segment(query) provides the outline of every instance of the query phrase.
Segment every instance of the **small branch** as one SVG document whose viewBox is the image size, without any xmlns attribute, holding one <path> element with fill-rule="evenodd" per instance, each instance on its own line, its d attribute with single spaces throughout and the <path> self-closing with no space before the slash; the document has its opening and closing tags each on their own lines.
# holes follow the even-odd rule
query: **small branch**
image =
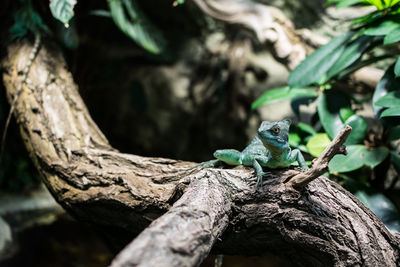
<svg viewBox="0 0 400 267">
<path fill-rule="evenodd" d="M 231 202 L 225 188 L 221 186 L 218 179 L 206 175 L 192 182 L 186 192 L 174 205 L 169 211 L 155 221 L 147 228 L 131 243 L 120 252 L 111 264 L 112 267 L 127 266 L 198 266 L 209 253 L 216 240 L 222 233 L 228 225 L 231 206 Z"/>
<path fill-rule="evenodd" d="M 345 148 L 344 143 L 351 132 L 352 128 L 348 125 L 340 131 L 332 142 L 328 146 L 318 158 L 313 161 L 313 165 L 309 170 L 302 172 L 291 178 L 288 182 L 295 188 L 300 189 L 304 187 L 309 183 L 320 176 L 328 170 L 328 165 L 330 160 L 337 154 L 348 154 Z"/>
</svg>

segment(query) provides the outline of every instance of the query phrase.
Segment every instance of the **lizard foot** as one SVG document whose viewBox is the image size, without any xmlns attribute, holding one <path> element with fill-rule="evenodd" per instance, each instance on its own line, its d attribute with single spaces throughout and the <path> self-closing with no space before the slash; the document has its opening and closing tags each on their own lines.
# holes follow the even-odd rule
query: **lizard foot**
<svg viewBox="0 0 400 267">
<path fill-rule="evenodd" d="M 254 184 L 257 188 L 262 186 L 263 182 L 263 176 L 267 173 L 261 173 L 263 174 L 258 174 L 254 177 L 252 177 L 250 181 L 249 182 L 249 183 L 252 187 Z"/>
<path fill-rule="evenodd" d="M 263 174 L 257 175 L 257 179 L 256 186 L 257 188 L 261 186 L 262 186 L 263 181 L 263 177 L 264 173 Z"/>
<path fill-rule="evenodd" d="M 301 169 L 302 171 L 306 171 L 310 169 L 309 168 L 306 164 L 305 166 L 302 166 Z"/>
</svg>

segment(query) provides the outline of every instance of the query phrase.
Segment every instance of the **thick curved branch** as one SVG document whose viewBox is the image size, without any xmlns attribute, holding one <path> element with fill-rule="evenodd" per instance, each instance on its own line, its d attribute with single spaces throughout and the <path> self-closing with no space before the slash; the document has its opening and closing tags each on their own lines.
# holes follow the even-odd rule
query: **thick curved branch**
<svg viewBox="0 0 400 267">
<path fill-rule="evenodd" d="M 378 218 L 353 196 L 338 185 L 322 177 L 310 182 L 304 190 L 298 191 L 282 182 L 290 170 L 273 171 L 261 189 L 257 190 L 247 182 L 255 177 L 252 168 L 218 169 L 209 169 L 187 172 L 188 163 L 162 158 L 148 158 L 120 153 L 112 148 L 90 117 L 61 55 L 57 48 L 45 41 L 33 64 L 16 106 L 15 114 L 23 139 L 30 154 L 50 191 L 59 203 L 78 219 L 109 229 L 116 228 L 124 231 L 126 237 L 133 237 L 156 220 L 128 249 L 137 248 L 143 243 L 156 245 L 178 266 L 196 264 L 202 259 L 218 236 L 222 236 L 213 247 L 216 253 L 258 255 L 268 251 L 287 258 L 295 265 L 314 266 L 396 266 L 399 261 L 399 240 L 389 232 Z M 15 93 L 32 46 L 25 42 L 9 46 L 7 57 L 1 62 L 4 69 L 3 78 L 9 101 Z M 158 251 L 150 248 L 140 248 L 146 255 L 143 259 L 157 258 Z M 115 262 L 136 262 L 139 258 L 127 258 L 125 251 Z M 190 254 L 193 239 L 197 241 L 200 251 Z M 188 213 L 191 219 L 186 222 L 182 219 L 172 220 Z M 184 230 L 187 238 L 179 239 L 178 231 L 182 234 Z M 162 234 L 168 243 L 157 242 Z M 202 226 L 198 229 L 193 222 L 200 222 Z M 176 239 L 181 240 L 178 247 L 173 243 Z M 191 259 L 183 259 L 186 251 Z M 203 198 L 194 194 L 202 191 Z M 230 223 L 222 235 L 228 219 Z M 196 232 L 202 227 L 206 233 Z M 183 247 L 183 253 L 175 252 Z M 218 204 L 214 210 L 209 208 Z"/>
<path fill-rule="evenodd" d="M 198 266 L 209 253 L 216 239 L 223 233 L 229 222 L 229 217 L 231 206 L 230 198 L 227 191 L 221 184 L 216 177 L 204 178 L 199 177 L 192 182 L 185 193 L 173 206 L 168 212 L 156 220 L 148 227 L 130 244 L 115 258 L 111 266 Z"/>
<path fill-rule="evenodd" d="M 187 164 L 174 160 L 142 157 L 120 153 L 113 149 L 91 118 L 66 67 L 61 54 L 55 47 L 48 43 L 41 48 L 37 57 L 32 66 L 17 103 L 15 113 L 23 139 L 33 160 L 43 177 L 44 182 L 55 197 L 65 208 L 82 219 L 89 221 L 97 217 L 100 224 L 110 224 L 110 218 L 114 218 L 116 224 L 136 233 L 160 215 L 169 209 L 171 201 L 181 192 L 187 178 L 179 176 L 179 171 Z M 2 75 L 7 90 L 9 101 L 15 92 L 20 79 L 20 72 L 27 62 L 31 46 L 26 43 L 10 46 L 8 56 L 3 62 L 7 71 Z M 143 216 L 131 215 L 130 209 L 136 209 Z M 103 205 L 111 207 L 118 206 L 118 209 L 98 209 Z M 131 227 L 132 220 L 137 222 L 140 227 L 136 229 Z"/>
</svg>

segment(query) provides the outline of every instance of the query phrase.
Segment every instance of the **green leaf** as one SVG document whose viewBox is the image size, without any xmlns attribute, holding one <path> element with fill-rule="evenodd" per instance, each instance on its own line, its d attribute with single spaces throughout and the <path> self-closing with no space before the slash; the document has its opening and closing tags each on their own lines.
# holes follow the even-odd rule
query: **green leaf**
<svg viewBox="0 0 400 267">
<path fill-rule="evenodd" d="M 390 92 L 378 99 L 375 103 L 377 106 L 386 107 L 395 107 L 400 106 L 400 90 L 398 91 L 394 91 Z"/>
<path fill-rule="evenodd" d="M 383 5 L 381 1 L 382 0 L 366 0 L 364 1 L 370 3 L 370 4 L 375 6 L 376 7 L 380 10 L 383 9 Z"/>
<path fill-rule="evenodd" d="M 54 18 L 58 19 L 60 21 L 67 27 L 69 26 L 68 24 L 70 20 L 74 15 L 73 9 L 76 3 L 77 3 L 76 0 L 50 0 L 50 9 L 52 14 Z"/>
<path fill-rule="evenodd" d="M 288 81 L 289 86 L 301 88 L 309 85 L 321 79 L 321 78 L 330 68 L 340 56 L 345 48 L 345 43 L 355 34 L 352 32 L 348 32 L 335 38 L 325 45 L 319 48 L 311 54 L 304 60 L 291 72 L 289 76 Z"/>
<path fill-rule="evenodd" d="M 386 226 L 389 230 L 399 232 L 400 230 L 400 216 L 398 210 L 390 200 L 382 194 L 377 192 L 372 192 L 372 190 L 359 190 L 353 194 L 376 215 Z"/>
<path fill-rule="evenodd" d="M 355 170 L 360 168 L 364 166 L 368 166 L 372 168 L 376 167 L 379 164 L 388 156 L 389 150 L 385 147 L 379 147 L 375 149 L 369 150 L 363 145 L 351 145 L 347 147 L 348 155 L 335 155 L 329 163 L 329 170 L 331 173 L 338 172 L 347 172 Z"/>
<path fill-rule="evenodd" d="M 357 145 L 355 146 L 350 146 L 346 147 L 346 149 L 348 153 L 347 155 L 335 155 L 331 160 L 328 165 L 330 174 L 331 173 L 338 172 L 347 172 L 355 170 L 360 168 L 364 165 L 363 162 L 360 157 L 361 151 L 361 150 L 365 147 L 361 145 Z"/>
<path fill-rule="evenodd" d="M 111 18 L 111 14 L 110 11 L 106 10 L 93 10 L 88 13 L 91 15 L 93 15 L 103 17 Z"/>
<path fill-rule="evenodd" d="M 383 21 L 379 23 L 362 30 L 362 33 L 365 35 L 375 36 L 386 35 L 390 33 L 392 31 L 400 27 L 400 24 L 395 20 L 383 20 Z"/>
<path fill-rule="evenodd" d="M 345 108 L 340 108 L 339 113 L 342 120 L 344 122 L 353 115 L 356 113 L 352 109 L 348 107 L 343 107 Z"/>
<path fill-rule="evenodd" d="M 400 140 L 400 125 L 396 126 L 391 128 L 389 133 L 388 142 L 394 141 L 396 140 Z"/>
<path fill-rule="evenodd" d="M 41 17 L 34 9 L 32 5 L 32 1 L 24 1 L 20 8 L 13 13 L 14 23 L 10 28 L 11 38 L 14 39 L 18 39 L 23 37 L 29 32 L 35 34 L 41 30 L 49 32 L 49 28 L 44 24 Z"/>
<path fill-rule="evenodd" d="M 295 147 L 295 148 L 299 146 L 301 142 L 301 140 L 300 136 L 296 133 L 289 133 L 289 144 L 291 147 Z"/>
<path fill-rule="evenodd" d="M 368 129 L 368 125 L 366 121 L 363 116 L 357 115 L 353 115 L 347 119 L 344 124 L 352 127 L 352 131 L 347 139 L 345 143 L 345 145 L 349 145 L 358 144 L 362 142 L 363 141 Z"/>
<path fill-rule="evenodd" d="M 387 8 L 394 6 L 394 5 L 400 1 L 400 0 L 384 0 L 385 6 Z"/>
<path fill-rule="evenodd" d="M 374 168 L 378 165 L 388 156 L 389 152 L 389 151 L 386 147 L 380 146 L 382 147 L 378 147 L 372 150 L 367 150 L 364 146 L 366 153 L 364 159 L 364 164 L 369 167 Z M 362 153 L 361 157 L 364 156 Z"/>
<path fill-rule="evenodd" d="M 361 56 L 371 43 L 375 37 L 367 36 L 361 36 L 356 39 L 346 46 L 343 52 L 340 56 L 328 71 L 326 75 L 327 80 L 337 74 L 341 71 L 345 69 L 361 57 Z"/>
<path fill-rule="evenodd" d="M 317 157 L 322 153 L 329 144 L 331 141 L 326 133 L 317 133 L 317 134 L 311 137 L 308 142 L 306 146 L 309 152 L 312 156 Z"/>
<path fill-rule="evenodd" d="M 337 90 L 324 91 L 324 92 L 319 98 L 317 106 L 318 110 L 318 114 L 322 125 L 324 129 L 328 134 L 328 135 L 332 140 L 336 136 L 338 132 L 342 129 L 344 125 L 341 118 L 340 113 L 340 109 L 345 108 L 350 108 L 350 101 L 348 97 L 343 93 Z"/>
<path fill-rule="evenodd" d="M 307 124 L 301 122 L 300 121 L 297 125 L 298 128 L 302 131 L 309 134 L 310 135 L 315 135 L 317 133 L 313 128 L 313 127 Z"/>
<path fill-rule="evenodd" d="M 301 144 L 301 146 L 300 144 L 297 148 L 301 151 L 307 153 L 309 153 L 308 148 L 307 150 L 306 146 Z"/>
<path fill-rule="evenodd" d="M 374 113 L 377 118 L 379 118 L 384 109 L 385 108 L 375 105 L 378 100 L 389 92 L 397 90 L 399 90 L 400 86 L 400 79 L 396 79 L 394 73 L 394 68 L 395 67 L 391 66 L 386 71 L 384 75 L 378 83 L 375 89 L 372 100 L 372 105 Z"/>
<path fill-rule="evenodd" d="M 253 102 L 251 108 L 254 109 L 262 105 L 264 105 L 278 101 L 284 100 L 287 99 L 295 99 L 309 97 L 316 97 L 319 95 L 318 94 L 314 88 L 290 88 L 288 86 L 275 89 L 269 90 L 262 94 L 257 100 Z"/>
<path fill-rule="evenodd" d="M 394 69 L 394 73 L 396 78 L 399 78 L 400 76 L 400 58 L 399 56 L 395 64 Z"/>
<path fill-rule="evenodd" d="M 390 6 L 391 7 L 395 5 L 400 2 L 400 0 L 392 0 Z"/>
<path fill-rule="evenodd" d="M 327 0 L 325 4 L 325 5 L 329 5 L 335 3 L 343 1 L 341 0 Z"/>
<path fill-rule="evenodd" d="M 361 3 L 365 3 L 365 0 L 343 0 L 341 1 L 337 4 L 336 9 L 337 9 L 350 6 Z"/>
<path fill-rule="evenodd" d="M 353 19 L 352 25 L 363 23 L 371 23 L 378 20 L 379 19 L 383 17 L 383 12 L 379 11 L 381 10 L 377 10 L 373 12 L 361 17 L 354 20 Z"/>
<path fill-rule="evenodd" d="M 398 27 L 394 29 L 387 34 L 384 39 L 384 45 L 386 45 L 394 43 L 400 41 L 400 28 Z"/>
<path fill-rule="evenodd" d="M 394 107 L 388 108 L 383 111 L 380 116 L 381 118 L 386 117 L 396 117 L 400 116 L 400 106 L 396 107 Z"/>
<path fill-rule="evenodd" d="M 391 155 L 391 161 L 395 169 L 398 174 L 399 176 L 400 174 L 400 153 L 399 153 L 395 151 L 390 151 Z"/>
<path fill-rule="evenodd" d="M 149 22 L 147 18 L 137 5 L 135 1 L 131 0 L 108 0 L 108 4 L 111 12 L 111 16 L 113 20 L 120 30 L 137 43 L 148 51 L 155 54 L 160 53 L 164 49 L 165 45 L 165 40 L 159 31 Z"/>
</svg>

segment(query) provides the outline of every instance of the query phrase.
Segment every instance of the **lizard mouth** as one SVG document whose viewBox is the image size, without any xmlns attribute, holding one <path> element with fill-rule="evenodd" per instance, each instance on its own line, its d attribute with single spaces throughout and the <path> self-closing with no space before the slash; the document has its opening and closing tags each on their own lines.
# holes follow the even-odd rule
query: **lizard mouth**
<svg viewBox="0 0 400 267">
<path fill-rule="evenodd" d="M 280 143 L 284 143 L 286 141 L 283 139 L 278 137 L 276 140 Z"/>
</svg>

